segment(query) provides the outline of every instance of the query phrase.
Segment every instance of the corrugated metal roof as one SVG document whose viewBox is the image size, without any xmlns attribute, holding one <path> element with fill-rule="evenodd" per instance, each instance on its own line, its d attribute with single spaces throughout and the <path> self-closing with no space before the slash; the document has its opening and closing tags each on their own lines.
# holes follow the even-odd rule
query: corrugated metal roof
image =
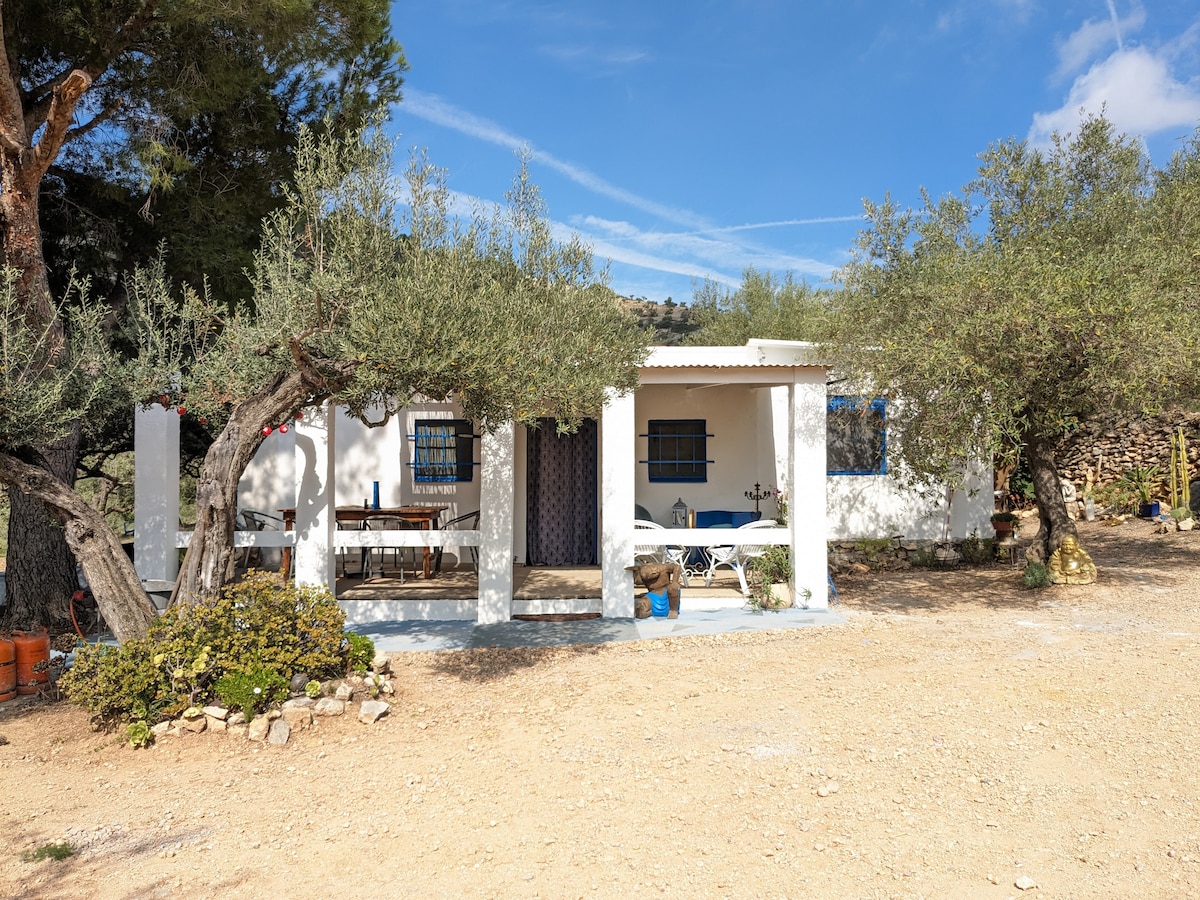
<svg viewBox="0 0 1200 900">
<path fill-rule="evenodd" d="M 791 341 L 772 341 L 753 339 L 744 346 L 675 346 L 653 347 L 643 367 L 648 368 L 714 367 L 814 366 L 829 368 L 829 364 L 818 359 L 815 345 L 807 342 Z"/>
</svg>

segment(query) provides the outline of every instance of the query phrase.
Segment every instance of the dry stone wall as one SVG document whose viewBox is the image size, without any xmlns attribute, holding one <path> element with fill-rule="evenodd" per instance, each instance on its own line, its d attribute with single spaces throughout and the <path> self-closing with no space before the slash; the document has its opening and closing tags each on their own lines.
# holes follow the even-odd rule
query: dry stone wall
<svg viewBox="0 0 1200 900">
<path fill-rule="evenodd" d="M 1167 491 L 1171 454 L 1171 435 L 1178 428 L 1183 427 L 1188 449 L 1189 478 L 1194 481 L 1200 477 L 1200 413 L 1176 413 L 1152 418 L 1124 418 L 1108 423 L 1088 423 L 1066 438 L 1059 446 L 1056 456 L 1062 476 L 1071 480 L 1081 492 L 1086 482 L 1088 467 L 1092 468 L 1097 486 L 1111 484 L 1135 466 L 1156 467 L 1162 475 L 1163 493 Z"/>
</svg>

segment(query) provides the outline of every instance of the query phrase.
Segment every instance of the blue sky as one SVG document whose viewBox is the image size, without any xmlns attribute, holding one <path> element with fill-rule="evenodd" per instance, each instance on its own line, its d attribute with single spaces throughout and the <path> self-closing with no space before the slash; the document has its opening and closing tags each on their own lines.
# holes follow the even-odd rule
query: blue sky
<svg viewBox="0 0 1200 900">
<path fill-rule="evenodd" d="M 978 154 L 994 141 L 1014 136 L 1044 145 L 1050 132 L 1075 128 L 1081 106 L 1097 112 L 1102 104 L 1121 130 L 1141 136 L 1158 166 L 1200 125 L 1200 7 L 1195 0 L 947 0 L 938 3 L 915 0 L 576 0 L 397 0 L 392 25 L 410 60 L 404 99 L 391 120 L 402 148 L 425 148 L 462 197 L 501 202 L 517 168 L 517 148 L 532 151 L 531 171 L 556 226 L 578 233 L 611 268 L 612 288 L 625 295 L 689 303 L 695 281 L 708 277 L 735 289 L 748 266 L 822 282 L 845 261 L 861 223 L 862 198 L 917 204 L 922 186 L 936 195 L 956 191 L 974 176 Z"/>
</svg>

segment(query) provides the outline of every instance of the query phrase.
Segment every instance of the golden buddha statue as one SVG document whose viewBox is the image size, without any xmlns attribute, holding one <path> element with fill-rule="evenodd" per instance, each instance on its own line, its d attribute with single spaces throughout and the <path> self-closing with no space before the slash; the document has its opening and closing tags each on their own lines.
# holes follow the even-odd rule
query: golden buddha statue
<svg viewBox="0 0 1200 900">
<path fill-rule="evenodd" d="M 1060 547 L 1052 552 L 1047 564 L 1047 568 L 1051 582 L 1057 584 L 1089 584 L 1095 581 L 1097 574 L 1097 569 L 1089 555 L 1079 544 L 1075 535 L 1070 534 L 1063 538 Z"/>
</svg>

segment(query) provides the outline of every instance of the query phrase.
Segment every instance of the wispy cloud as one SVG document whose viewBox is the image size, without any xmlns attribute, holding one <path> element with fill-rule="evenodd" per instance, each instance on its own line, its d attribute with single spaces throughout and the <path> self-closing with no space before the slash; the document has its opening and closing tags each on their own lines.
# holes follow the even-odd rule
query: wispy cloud
<svg viewBox="0 0 1200 900">
<path fill-rule="evenodd" d="M 527 149 L 532 155 L 533 161 L 555 171 L 577 184 L 599 195 L 604 196 L 668 221 L 694 228 L 705 228 L 711 223 L 693 212 L 663 205 L 612 184 L 584 168 L 564 161 L 534 146 L 529 141 L 517 137 L 495 123 L 458 108 L 435 95 L 411 88 L 406 90 L 402 112 L 457 131 L 468 136 L 516 151 Z"/>
<path fill-rule="evenodd" d="M 574 217 L 569 225 L 554 222 L 555 231 L 562 236 L 575 232 L 592 247 L 596 255 L 614 262 L 673 275 L 710 279 L 729 284 L 740 283 L 741 272 L 748 267 L 777 271 L 789 270 L 803 276 L 827 279 L 836 266 L 748 241 L 718 237 L 765 229 L 860 221 L 861 215 L 802 218 L 719 227 L 696 213 L 661 204 L 614 185 L 584 168 L 555 157 L 493 122 L 458 108 L 434 95 L 411 89 L 407 91 L 403 112 L 491 144 L 515 151 L 528 150 L 533 164 L 546 166 L 593 193 L 616 201 L 666 222 L 684 226 L 688 231 L 646 229 L 624 222 L 589 216 Z M 483 201 L 463 195 L 454 195 L 454 210 L 462 214 Z"/>
<path fill-rule="evenodd" d="M 1103 109 L 1107 117 L 1122 131 L 1145 136 L 1180 126 L 1194 127 L 1200 119 L 1200 88 L 1194 83 L 1183 83 L 1172 75 L 1168 59 L 1138 46 L 1114 54 L 1094 65 L 1074 82 L 1063 105 L 1056 110 L 1035 114 L 1028 138 L 1035 145 L 1046 146 L 1052 133 L 1077 130 L 1081 110 L 1095 114 Z"/>
<path fill-rule="evenodd" d="M 829 263 L 771 248 L 730 240 L 723 240 L 710 236 L 753 226 L 736 226 L 730 229 L 711 229 L 700 232 L 676 232 L 642 229 L 628 222 L 585 216 L 571 221 L 583 239 L 592 244 L 596 251 L 621 262 L 636 264 L 635 259 L 646 257 L 662 260 L 668 259 L 681 268 L 681 274 L 694 274 L 691 270 L 699 268 L 709 277 L 715 271 L 735 277 L 748 267 L 777 271 L 791 271 L 801 275 L 827 278 L 836 266 Z M 834 221 L 859 221 L 861 217 L 837 217 Z"/>
<path fill-rule="evenodd" d="M 1058 45 L 1058 66 L 1052 78 L 1057 82 L 1078 74 L 1095 58 L 1115 45 L 1118 53 L 1124 52 L 1124 36 L 1140 31 L 1146 20 L 1146 14 L 1140 4 L 1135 4 L 1127 16 L 1121 18 L 1113 0 L 1107 0 L 1109 19 L 1088 20 Z"/>
<path fill-rule="evenodd" d="M 597 65 L 606 69 L 623 68 L 649 60 L 650 56 L 646 51 L 630 48 L 608 48 L 600 49 L 590 45 L 577 45 L 573 46 L 557 45 L 543 45 L 538 51 L 559 62 L 574 65 Z"/>
</svg>

